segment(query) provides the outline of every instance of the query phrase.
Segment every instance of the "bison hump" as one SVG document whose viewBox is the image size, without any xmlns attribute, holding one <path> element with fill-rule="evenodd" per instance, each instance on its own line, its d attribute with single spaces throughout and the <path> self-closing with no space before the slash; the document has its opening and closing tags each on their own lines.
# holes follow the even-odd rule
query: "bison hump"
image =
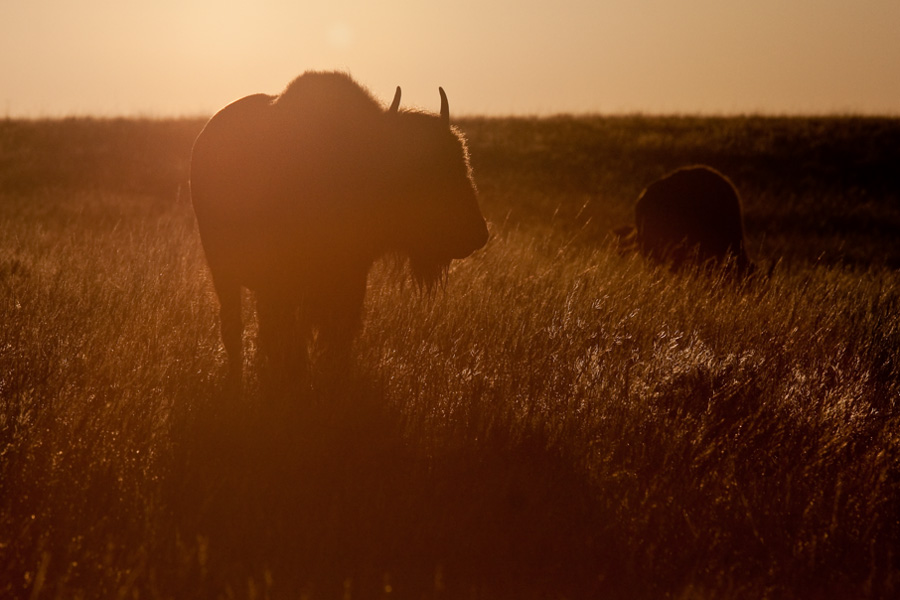
<svg viewBox="0 0 900 600">
<path fill-rule="evenodd" d="M 319 72 L 309 71 L 293 80 L 275 100 L 274 105 L 280 110 L 304 116 L 323 118 L 332 117 L 342 119 L 371 118 L 383 112 L 382 106 L 367 89 L 352 79 L 348 74 L 339 72 Z"/>
</svg>

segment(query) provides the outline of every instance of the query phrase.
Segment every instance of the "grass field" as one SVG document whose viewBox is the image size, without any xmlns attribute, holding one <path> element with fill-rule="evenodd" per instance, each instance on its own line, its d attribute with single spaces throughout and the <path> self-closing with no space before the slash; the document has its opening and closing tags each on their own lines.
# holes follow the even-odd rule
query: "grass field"
<svg viewBox="0 0 900 600">
<path fill-rule="evenodd" d="M 242 399 L 226 391 L 216 308 L 187 192 L 190 147 L 202 120 L 0 120 L 0 595 L 19 598 L 891 598 L 900 590 L 900 120 L 871 118 L 629 117 L 464 120 L 484 213 L 493 226 L 488 247 L 453 266 L 444 291 L 424 297 L 387 263 L 370 274 L 365 329 L 356 343 L 354 372 L 287 403 L 265 402 L 252 371 Z M 728 173 L 743 195 L 749 251 L 771 278 L 742 286 L 702 274 L 673 274 L 612 251 L 609 231 L 628 222 L 640 188 L 675 167 L 702 161 Z"/>
</svg>

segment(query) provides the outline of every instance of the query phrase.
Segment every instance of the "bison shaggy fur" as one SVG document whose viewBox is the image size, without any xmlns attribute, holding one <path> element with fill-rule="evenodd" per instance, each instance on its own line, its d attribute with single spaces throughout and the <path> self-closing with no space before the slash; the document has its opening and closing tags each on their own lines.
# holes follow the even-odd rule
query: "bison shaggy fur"
<svg viewBox="0 0 900 600">
<path fill-rule="evenodd" d="M 745 249 L 743 221 L 740 197 L 735 187 L 727 177 L 711 167 L 700 165 L 681 168 L 652 183 L 641 192 L 635 207 L 635 227 L 619 230 L 620 242 L 625 239 L 651 260 L 668 264 L 677 269 L 694 264 L 720 265 L 735 269 L 739 274 L 750 274 L 754 268 Z"/>
<path fill-rule="evenodd" d="M 279 96 L 256 94 L 237 100 L 212 116 L 194 143 L 191 165 L 191 191 L 199 232 L 219 301 L 222 335 L 232 374 L 239 378 L 242 367 L 242 287 L 255 292 L 261 354 L 290 373 L 306 365 L 307 343 L 313 338 L 338 353 L 345 352 L 360 323 L 368 272 L 375 259 L 390 253 L 407 256 L 414 278 L 428 288 L 442 279 L 451 260 L 464 258 L 487 243 L 488 231 L 478 205 L 464 137 L 449 124 L 449 110 L 443 89 L 441 115 L 398 109 L 400 88 L 388 110 L 346 73 L 308 72 L 291 82 Z"/>
</svg>

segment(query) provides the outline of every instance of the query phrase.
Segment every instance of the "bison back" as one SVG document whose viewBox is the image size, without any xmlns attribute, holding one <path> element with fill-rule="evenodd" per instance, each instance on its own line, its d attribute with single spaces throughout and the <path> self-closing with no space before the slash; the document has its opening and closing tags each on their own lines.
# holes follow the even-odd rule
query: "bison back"
<svg viewBox="0 0 900 600">
<path fill-rule="evenodd" d="M 636 208 L 636 222 L 639 244 L 643 252 L 657 259 L 669 259 L 676 263 L 686 261 L 692 252 L 696 252 L 700 260 L 724 260 L 729 254 L 739 258 L 744 256 L 743 227 L 740 200 L 736 189 L 724 175 L 709 167 L 699 166 L 680 169 L 648 186 L 639 197 Z"/>
</svg>

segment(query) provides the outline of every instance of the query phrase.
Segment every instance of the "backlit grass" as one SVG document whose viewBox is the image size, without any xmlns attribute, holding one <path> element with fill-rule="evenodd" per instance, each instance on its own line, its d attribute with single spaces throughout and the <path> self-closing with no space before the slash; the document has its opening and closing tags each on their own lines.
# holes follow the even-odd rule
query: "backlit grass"
<svg viewBox="0 0 900 600">
<path fill-rule="evenodd" d="M 215 304 L 186 191 L 187 158 L 199 121 L 76 121 L 0 122 L 0 595 L 15 597 L 259 597 L 632 598 L 888 597 L 897 593 L 900 490 L 900 287 L 897 248 L 888 243 L 897 228 L 896 120 L 595 118 L 473 120 L 464 124 L 493 237 L 485 249 L 453 266 L 445 290 L 424 296 L 386 263 L 370 275 L 366 325 L 355 346 L 356 366 L 336 383 L 316 379 L 311 390 L 279 402 L 261 396 L 252 371 L 241 399 L 225 390 Z M 730 174 L 745 197 L 749 246 L 772 277 L 742 285 L 701 274 L 674 275 L 610 250 L 606 233 L 630 219 L 630 204 L 642 186 L 677 165 L 703 161 Z"/>
</svg>

